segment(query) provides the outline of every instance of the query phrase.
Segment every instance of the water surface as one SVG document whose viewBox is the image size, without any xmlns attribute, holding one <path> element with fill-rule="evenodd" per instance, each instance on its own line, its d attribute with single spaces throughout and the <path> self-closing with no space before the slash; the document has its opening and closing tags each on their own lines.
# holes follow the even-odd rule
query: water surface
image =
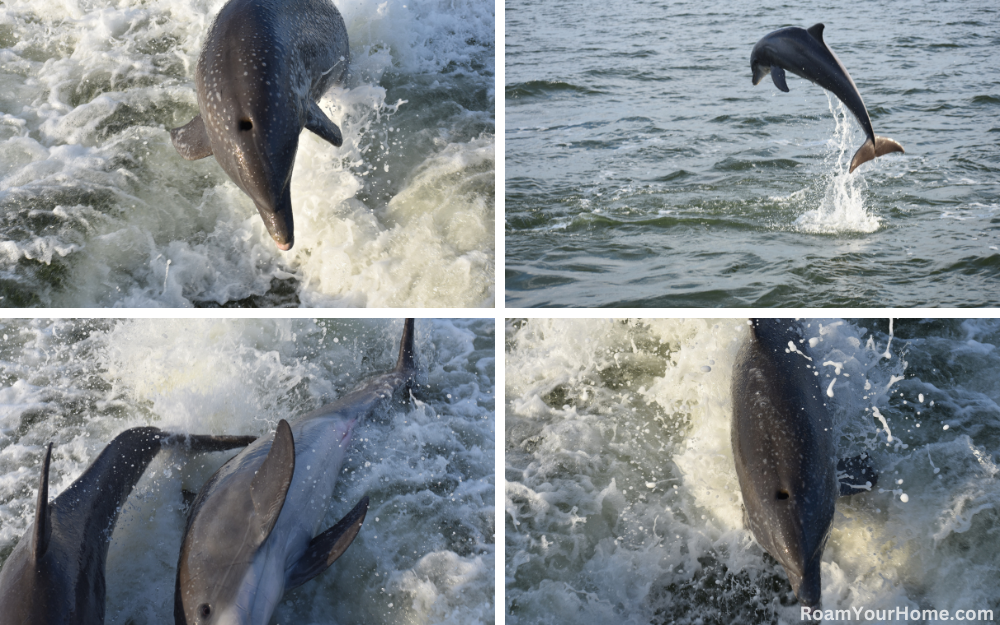
<svg viewBox="0 0 1000 625">
<path fill-rule="evenodd" d="M 535 320 L 508 322 L 506 333 L 505 517 L 506 621 L 509 625 L 569 623 L 688 624 L 799 623 L 801 613 L 782 566 L 767 555 L 743 527 L 741 496 L 730 443 L 732 365 L 747 330 L 746 320 Z M 1000 323 L 996 320 L 895 320 L 891 335 L 888 320 L 828 320 L 807 320 L 803 349 L 818 365 L 835 424 L 836 448 L 842 458 L 870 453 L 881 476 L 874 492 L 839 499 L 821 565 L 823 609 L 991 610 L 1000 615 L 1000 591 L 993 581 L 1000 572 L 1000 487 L 1000 382 Z"/>
<path fill-rule="evenodd" d="M 33 523 L 40 465 L 46 443 L 54 442 L 49 494 L 53 499 L 68 487 L 115 435 L 130 427 L 152 424 L 164 430 L 192 433 L 271 435 L 281 417 L 291 420 L 343 395 L 368 377 L 394 367 L 402 322 L 381 320 L 156 320 L 12 320 L 0 326 L 0 566 Z M 494 320 L 416 320 L 416 345 L 423 376 L 414 401 L 392 405 L 357 428 L 324 523 L 331 527 L 366 493 L 371 501 L 364 526 L 349 549 L 328 571 L 285 595 L 271 623 L 492 623 L 494 619 Z M 174 580 L 187 509 L 184 491 L 196 492 L 233 452 L 199 455 L 171 451 L 156 457 L 126 502 L 109 544 L 107 567 L 107 624 L 138 625 L 173 623 Z"/>
<path fill-rule="evenodd" d="M 510 306 L 805 307 L 995 306 L 1000 265 L 1000 75 L 1000 8 L 974 0 L 923 3 L 905 8 L 887 1 L 852 4 L 824 2 L 795 7 L 761 2 L 549 1 L 506 1 L 506 300 Z M 855 119 L 820 87 L 788 73 L 789 94 L 778 91 L 769 77 L 754 88 L 749 63 L 751 48 L 764 34 L 785 26 L 808 27 L 820 21 L 826 24 L 825 39 L 852 75 L 866 103 L 876 133 L 899 140 L 907 154 L 882 157 L 847 175 L 848 163 L 864 137 Z"/>
<path fill-rule="evenodd" d="M 280 252 L 268 235 L 252 201 L 231 182 L 213 158 L 185 162 L 171 146 L 168 129 L 187 123 L 197 112 L 193 73 L 206 35 L 224 0 L 5 0 L 0 7 L 0 275 L 0 306 L 353 306 L 491 306 L 494 290 L 494 4 L 483 0 L 338 0 L 351 44 L 351 77 L 326 95 L 319 105 L 344 132 L 344 145 L 337 149 L 307 131 L 301 135 L 291 186 L 296 245 L 289 253 Z"/>
</svg>

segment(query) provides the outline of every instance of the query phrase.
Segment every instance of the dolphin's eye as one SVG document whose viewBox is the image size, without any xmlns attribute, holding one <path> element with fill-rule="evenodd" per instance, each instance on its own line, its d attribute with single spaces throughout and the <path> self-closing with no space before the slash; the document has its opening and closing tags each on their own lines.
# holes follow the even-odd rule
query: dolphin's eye
<svg viewBox="0 0 1000 625">
<path fill-rule="evenodd" d="M 198 615 L 202 618 L 206 618 L 210 616 L 212 611 L 211 606 L 207 604 L 201 604 L 198 609 Z"/>
<path fill-rule="evenodd" d="M 253 126 L 252 122 L 248 119 L 243 119 L 238 122 L 238 126 L 239 130 L 243 131 L 247 131 L 252 130 Z"/>
<path fill-rule="evenodd" d="M 776 499 L 781 500 L 787 500 L 789 497 L 789 493 L 785 490 L 779 490 L 776 495 Z"/>
</svg>

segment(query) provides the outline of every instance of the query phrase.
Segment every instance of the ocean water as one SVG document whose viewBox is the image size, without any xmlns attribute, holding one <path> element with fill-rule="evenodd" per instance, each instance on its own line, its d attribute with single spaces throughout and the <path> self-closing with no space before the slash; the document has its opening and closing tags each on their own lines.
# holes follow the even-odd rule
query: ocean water
<svg viewBox="0 0 1000 625">
<path fill-rule="evenodd" d="M 494 294 L 494 128 L 495 88 L 494 3 L 481 0 L 336 0 L 349 30 L 352 74 L 344 85 L 333 87 L 319 104 L 344 132 L 344 145 L 337 149 L 307 131 L 302 134 L 291 184 L 296 241 L 291 252 L 281 253 L 268 236 L 252 202 L 231 182 L 213 158 L 184 162 L 171 145 L 168 130 L 186 123 L 198 112 L 193 74 L 206 34 L 225 0 L 5 0 L 0 6 L 0 283 L 0 304 L 8 306 L 188 307 L 192 306 L 459 307 L 492 305 Z"/>
<path fill-rule="evenodd" d="M 156 320 L 6 320 L 0 328 L 0 567 L 33 520 L 43 445 L 54 441 L 50 486 L 52 499 L 69 486 L 110 439 L 128 427 L 151 424 L 168 431 L 268 435 L 282 418 L 293 419 L 353 388 L 368 377 L 394 367 L 402 325 L 399 320 Z M 356 430 L 342 477 L 336 487 L 325 524 L 333 525 L 366 493 L 371 504 L 364 526 L 347 552 L 321 576 L 286 594 L 271 623 L 494 623 L 494 467 L 495 324 L 494 320 L 416 320 L 416 344 L 423 376 L 413 402 L 396 404 Z M 125 503 L 110 543 L 107 565 L 107 624 L 172 624 L 175 571 L 186 515 L 182 490 L 195 492 L 233 452 L 201 455 L 161 451 Z"/>
<path fill-rule="evenodd" d="M 506 618 L 507 625 L 559 623 L 800 623 L 800 609 L 782 567 L 767 555 L 743 527 L 740 491 L 730 445 L 730 370 L 747 329 L 747 320 L 534 320 L 506 322 L 505 530 Z M 993 610 L 994 620 L 1000 612 L 1000 592 L 994 582 L 1000 572 L 1000 489 L 999 320 L 864 320 L 805 320 L 808 345 L 801 346 L 820 367 L 835 422 L 837 450 L 844 458 L 869 452 L 881 476 L 873 492 L 840 499 L 821 564 L 823 609 L 900 610 Z"/>
<path fill-rule="evenodd" d="M 749 307 L 996 306 L 1000 273 L 1000 69 L 1000 6 L 972 0 L 901 5 L 884 0 L 862 3 L 704 2 L 506 1 L 505 168 L 506 300 L 509 306 Z M 824 22 L 824 38 L 851 74 L 867 106 L 876 133 L 896 139 L 907 151 L 875 159 L 848 175 L 848 163 L 864 137 L 854 117 L 822 88 L 788 73 L 789 94 L 780 92 L 768 77 L 754 88 L 749 61 L 753 45 L 767 33 L 785 26 L 807 27 Z"/>
</svg>

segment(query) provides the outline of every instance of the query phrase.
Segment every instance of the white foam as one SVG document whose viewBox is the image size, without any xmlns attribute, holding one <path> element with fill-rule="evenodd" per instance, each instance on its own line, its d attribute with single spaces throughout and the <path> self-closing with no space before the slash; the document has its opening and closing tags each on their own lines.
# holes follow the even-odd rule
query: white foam
<svg viewBox="0 0 1000 625">
<path fill-rule="evenodd" d="M 344 147 L 335 148 L 304 132 L 291 183 L 297 242 L 290 253 L 279 252 L 266 232 L 251 200 L 236 188 L 212 159 L 186 163 L 174 151 L 166 130 L 185 123 L 195 107 L 193 70 L 210 24 L 223 0 L 152 0 L 144 4 L 14 0 L 3 7 L 17 43 L 6 51 L 0 85 L 11 100 L 0 122 L 0 206 L 9 216 L 0 269 L 40 304 L 62 306 L 188 306 L 198 302 L 228 302 L 266 293 L 274 280 L 296 279 L 300 303 L 311 306 L 492 306 L 494 295 L 494 139 L 492 110 L 443 112 L 457 93 L 483 90 L 489 103 L 494 102 L 493 4 L 480 1 L 411 3 L 406 0 L 355 0 L 340 3 L 352 44 L 352 74 L 346 85 L 334 88 L 320 104 L 344 132 Z M 387 101 L 387 85 L 406 85 L 407 100 Z M 60 280 L 25 280 L 23 272 L 62 276 Z"/>
<path fill-rule="evenodd" d="M 54 440 L 50 498 L 65 490 L 114 435 L 130 426 L 150 424 L 172 431 L 261 435 L 271 431 L 280 417 L 292 419 L 349 390 L 369 375 L 390 369 L 396 361 L 400 321 L 364 320 L 157 320 L 12 321 L 3 326 L 0 398 L 0 553 L 6 553 L 31 525 L 43 443 Z M 394 407 L 358 428 L 325 522 L 331 526 L 366 493 L 372 499 L 365 526 L 345 554 L 323 575 L 287 595 L 276 616 L 277 622 L 314 623 L 350 622 L 383 623 L 414 622 L 491 623 L 494 589 L 494 365 L 492 320 L 417 320 L 417 343 L 425 374 L 415 393 L 420 401 Z M 144 625 L 172 621 L 174 576 L 185 519 L 181 489 L 197 491 L 230 453 L 195 455 L 179 451 L 158 455 L 125 504 L 108 551 L 107 623 Z"/>
<path fill-rule="evenodd" d="M 765 620 L 799 622 L 798 605 L 784 606 L 770 589 L 775 583 L 787 587 L 787 575 L 768 561 L 743 526 L 739 486 L 732 458 L 729 423 L 731 369 L 747 324 L 739 320 L 531 320 L 507 325 L 507 595 L 509 623 L 564 622 L 564 613 L 579 623 L 683 621 L 695 615 L 706 620 Z M 978 408 L 960 411 L 971 430 L 980 431 L 982 410 L 994 400 L 970 396 L 966 384 L 993 390 L 996 353 L 965 348 L 968 339 L 993 345 L 998 335 L 996 321 L 968 323 L 968 338 L 892 341 L 893 359 L 884 358 L 887 337 L 845 321 L 804 320 L 809 354 L 817 363 L 837 363 L 820 371 L 821 389 L 837 379 L 836 396 L 830 400 L 839 455 L 871 454 L 880 477 L 874 492 L 840 499 L 822 565 L 824 608 L 917 606 L 942 610 L 995 604 L 997 593 L 987 580 L 998 546 L 990 532 L 999 502 L 993 483 L 999 470 L 988 446 L 963 434 L 912 428 L 912 416 L 897 395 L 948 397 L 949 411 L 968 403 Z M 975 367 L 961 361 L 946 372 L 957 377 L 924 382 L 910 374 L 902 352 L 914 358 L 989 360 Z M 933 472 L 930 455 L 949 471 Z M 883 428 L 892 427 L 892 445 L 887 447 Z M 972 560 L 964 545 L 979 545 Z M 701 369 L 708 360 L 716 361 L 710 373 Z"/>
</svg>

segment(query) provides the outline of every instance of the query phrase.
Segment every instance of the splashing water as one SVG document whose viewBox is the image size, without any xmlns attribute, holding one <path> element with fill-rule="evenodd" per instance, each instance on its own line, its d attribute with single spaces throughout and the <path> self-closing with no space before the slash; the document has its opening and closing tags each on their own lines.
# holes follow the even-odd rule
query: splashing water
<svg viewBox="0 0 1000 625">
<path fill-rule="evenodd" d="M 824 175 L 826 187 L 818 208 L 801 215 L 794 224 L 802 231 L 813 233 L 832 233 L 851 232 L 872 233 L 879 229 L 881 221 L 865 207 L 864 193 L 867 189 L 867 183 L 862 176 L 849 173 L 850 162 L 854 152 L 862 143 L 857 139 L 856 125 L 852 115 L 838 99 L 834 108 L 834 98 L 827 92 L 828 105 L 836 123 L 834 133 L 829 142 L 830 154 L 823 160 L 829 172 Z"/>
</svg>

